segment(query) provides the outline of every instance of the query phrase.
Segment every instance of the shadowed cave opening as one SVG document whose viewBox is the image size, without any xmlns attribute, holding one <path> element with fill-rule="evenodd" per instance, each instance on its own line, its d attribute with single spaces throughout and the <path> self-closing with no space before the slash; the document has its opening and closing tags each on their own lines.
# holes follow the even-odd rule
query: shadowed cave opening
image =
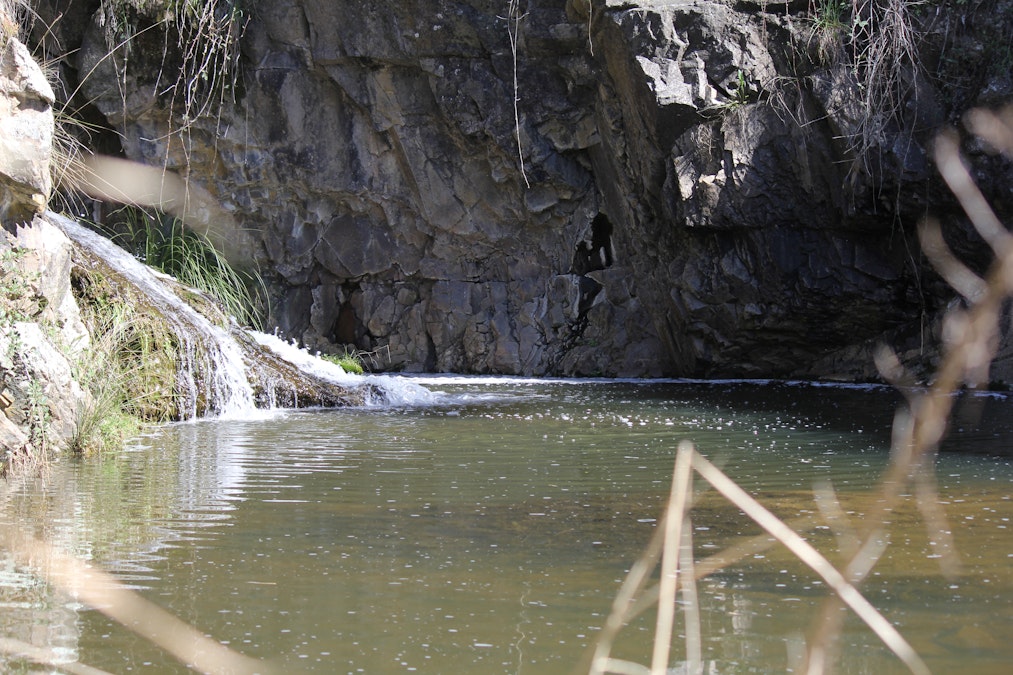
<svg viewBox="0 0 1013 675">
<path fill-rule="evenodd" d="M 578 242 L 571 265 L 571 273 L 581 275 L 610 267 L 613 263 L 612 237 L 613 225 L 607 216 L 599 211 L 591 223 L 590 230 L 590 242 L 585 238 Z"/>
<path fill-rule="evenodd" d="M 612 243 L 613 224 L 604 213 L 599 212 L 590 223 L 590 240 L 583 238 L 576 245 L 569 273 L 577 276 L 578 295 L 577 300 L 577 318 L 572 330 L 579 335 L 583 330 L 587 313 L 593 305 L 603 287 L 599 281 L 587 276 L 588 273 L 608 268 L 614 263 Z"/>
</svg>

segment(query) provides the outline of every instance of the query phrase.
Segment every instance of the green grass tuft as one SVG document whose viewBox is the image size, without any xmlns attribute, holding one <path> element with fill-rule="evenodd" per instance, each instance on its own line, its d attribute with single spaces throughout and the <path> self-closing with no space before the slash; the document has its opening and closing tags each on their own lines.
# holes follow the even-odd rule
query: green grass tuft
<svg viewBox="0 0 1013 675">
<path fill-rule="evenodd" d="M 257 273 L 236 270 L 207 237 L 188 228 L 177 218 L 160 214 L 151 215 L 138 209 L 128 208 L 121 211 L 124 219 L 120 226 L 111 228 L 109 232 L 113 239 L 129 250 L 142 262 L 175 278 L 181 283 L 203 292 L 220 304 L 223 310 L 240 324 L 258 329 L 262 328 L 261 309 L 266 292 L 263 281 Z"/>
<path fill-rule="evenodd" d="M 321 358 L 340 367 L 347 373 L 355 374 L 359 375 L 364 374 L 365 370 L 362 359 L 359 354 L 351 351 L 346 351 L 342 354 L 331 354 L 321 355 Z"/>
</svg>

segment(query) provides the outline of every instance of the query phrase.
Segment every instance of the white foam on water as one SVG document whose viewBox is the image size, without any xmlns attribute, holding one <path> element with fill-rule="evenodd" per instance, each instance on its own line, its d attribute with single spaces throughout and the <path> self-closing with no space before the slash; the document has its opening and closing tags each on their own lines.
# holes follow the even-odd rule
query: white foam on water
<svg viewBox="0 0 1013 675">
<path fill-rule="evenodd" d="M 449 373 L 416 374 L 403 376 L 414 382 L 429 385 L 494 385 L 499 384 L 528 385 L 542 385 L 547 384 L 581 386 L 589 384 L 625 384 L 644 385 L 667 384 L 710 385 L 718 386 L 739 385 L 813 387 L 873 391 L 893 388 L 887 384 L 820 380 L 787 380 L 767 378 L 710 378 L 664 377 L 655 378 L 609 377 L 549 377 L 494 375 L 466 375 Z"/>
<path fill-rule="evenodd" d="M 447 398 L 439 392 L 435 392 L 405 377 L 392 375 L 372 375 L 365 377 L 368 381 L 381 389 L 386 397 L 384 404 L 396 407 L 419 407 L 446 404 Z"/>
<path fill-rule="evenodd" d="M 326 381 L 342 386 L 354 387 L 372 385 L 381 392 L 381 396 L 367 400 L 367 405 L 404 407 L 433 405 L 442 401 L 440 396 L 414 381 L 399 376 L 383 375 L 360 375 L 347 372 L 338 365 L 328 361 L 291 342 L 286 341 L 275 335 L 254 331 L 248 331 L 249 335 L 260 345 L 270 350 L 276 355 L 305 372 Z"/>
<path fill-rule="evenodd" d="M 276 335 L 249 330 L 246 332 L 259 344 L 302 371 L 329 382 L 344 386 L 356 386 L 361 385 L 363 381 L 362 377 L 347 372 L 339 366 L 309 353 L 306 349 L 285 340 Z"/>
</svg>

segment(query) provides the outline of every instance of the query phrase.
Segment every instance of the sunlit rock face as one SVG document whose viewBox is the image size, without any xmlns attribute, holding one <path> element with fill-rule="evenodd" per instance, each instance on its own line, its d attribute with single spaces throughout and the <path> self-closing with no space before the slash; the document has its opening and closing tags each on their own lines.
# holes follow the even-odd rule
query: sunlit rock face
<svg viewBox="0 0 1013 675">
<path fill-rule="evenodd" d="M 45 209 L 52 188 L 51 167 L 54 134 L 53 91 L 41 68 L 21 41 L 7 34 L 6 29 L 0 34 L 0 290 L 0 475 L 5 475 L 14 460 L 46 451 L 47 444 L 65 445 L 75 432 L 76 412 L 87 400 L 87 396 L 71 377 L 71 365 L 55 344 L 85 343 L 87 337 L 70 293 L 70 246 L 61 234 L 32 221 L 37 213 Z"/>
<path fill-rule="evenodd" d="M 52 190 L 51 161 L 54 134 L 53 91 L 42 70 L 23 43 L 14 37 L 0 36 L 0 220 L 10 229 L 13 223 L 29 222 L 35 213 L 45 208 Z"/>
<path fill-rule="evenodd" d="M 244 20 L 237 82 L 225 90 L 223 110 L 184 126 L 166 76 L 182 59 L 158 29 L 138 35 L 124 76 L 122 59 L 108 58 L 108 12 L 97 11 L 81 39 L 77 73 L 89 73 L 81 89 L 120 134 L 129 158 L 178 169 L 212 198 L 199 217 L 267 275 L 274 295 L 271 323 L 314 349 L 346 344 L 378 352 L 380 365 L 391 369 L 521 374 L 656 376 L 870 376 L 870 349 L 884 337 L 904 350 L 939 303 L 911 237 L 912 225 L 942 190 L 924 190 L 931 171 L 924 147 L 929 129 L 945 120 L 927 83 L 918 99 L 920 136 L 900 127 L 889 131 L 868 161 L 856 164 L 843 138 L 855 128 L 854 81 L 808 57 L 799 8 L 764 14 L 748 3 L 531 0 L 514 23 L 503 0 L 288 0 L 259 4 Z"/>
</svg>

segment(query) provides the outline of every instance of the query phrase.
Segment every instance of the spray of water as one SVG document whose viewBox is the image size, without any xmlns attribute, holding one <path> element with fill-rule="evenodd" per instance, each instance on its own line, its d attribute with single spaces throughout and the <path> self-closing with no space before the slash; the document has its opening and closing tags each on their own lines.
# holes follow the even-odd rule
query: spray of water
<svg viewBox="0 0 1013 675">
<path fill-rule="evenodd" d="M 48 211 L 45 217 L 79 246 L 105 261 L 109 267 L 144 294 L 152 305 L 170 324 L 180 343 L 181 358 L 177 375 L 177 385 L 180 390 L 180 418 L 187 419 L 208 415 L 235 417 L 255 408 L 253 389 L 247 378 L 241 350 L 225 329 L 216 325 L 184 302 L 172 292 L 154 270 L 144 265 L 111 241 L 91 231 L 75 221 Z"/>
<path fill-rule="evenodd" d="M 431 405 L 440 402 L 440 396 L 421 385 L 398 377 L 374 375 L 359 375 L 348 373 L 336 364 L 324 360 L 291 342 L 286 341 L 275 335 L 253 331 L 249 331 L 250 336 L 259 344 L 302 371 L 322 380 L 341 386 L 367 386 L 369 393 L 364 401 L 368 405 L 393 406 L 397 407 Z"/>
</svg>

